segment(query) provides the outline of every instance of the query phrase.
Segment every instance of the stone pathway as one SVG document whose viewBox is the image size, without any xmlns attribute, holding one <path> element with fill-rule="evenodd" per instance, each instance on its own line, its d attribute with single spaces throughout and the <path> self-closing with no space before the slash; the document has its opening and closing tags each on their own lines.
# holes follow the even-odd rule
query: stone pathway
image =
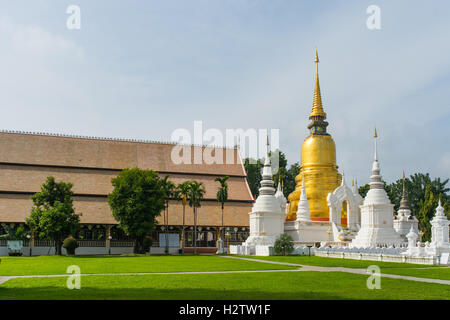
<svg viewBox="0 0 450 320">
<path fill-rule="evenodd" d="M 299 267 L 302 269 L 297 269 L 297 271 L 307 271 L 330 272 L 344 272 L 348 273 L 357 274 L 369 275 L 366 269 L 351 268 L 339 267 L 325 267 L 305 265 L 297 264 L 293 263 L 273 261 L 257 259 L 239 257 L 229 256 L 220 256 L 224 258 L 237 259 L 252 261 L 257 261 L 263 263 L 279 264 Z M 450 285 L 450 280 L 446 280 L 427 278 L 423 278 L 401 275 L 387 274 L 381 273 L 380 276 L 388 278 L 399 279 L 415 281 L 422 282 L 435 283 L 447 285 Z M 419 269 L 418 267 L 413 269 Z"/>
</svg>

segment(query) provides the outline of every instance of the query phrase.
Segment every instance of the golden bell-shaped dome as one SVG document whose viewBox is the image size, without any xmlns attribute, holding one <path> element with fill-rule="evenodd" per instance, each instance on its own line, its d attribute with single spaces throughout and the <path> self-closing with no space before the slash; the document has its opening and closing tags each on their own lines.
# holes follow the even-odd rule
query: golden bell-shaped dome
<svg viewBox="0 0 450 320">
<path fill-rule="evenodd" d="M 305 167 L 313 165 L 336 165 L 336 150 L 334 141 L 330 135 L 311 135 L 305 139 L 302 145 L 301 152 L 301 166 Z"/>
</svg>

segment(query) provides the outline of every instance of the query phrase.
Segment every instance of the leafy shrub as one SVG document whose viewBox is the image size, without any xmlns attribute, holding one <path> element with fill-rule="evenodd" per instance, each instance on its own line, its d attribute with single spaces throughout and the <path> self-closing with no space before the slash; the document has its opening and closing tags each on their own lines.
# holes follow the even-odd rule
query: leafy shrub
<svg viewBox="0 0 450 320">
<path fill-rule="evenodd" d="M 144 239 L 143 248 L 144 248 L 144 252 L 148 252 L 149 251 L 153 241 L 151 237 L 150 236 L 146 236 Z"/>
<path fill-rule="evenodd" d="M 62 247 L 66 249 L 68 255 L 75 255 L 75 249 L 78 248 L 78 244 L 76 240 L 72 236 L 68 236 L 63 242 L 63 246 Z"/>
<path fill-rule="evenodd" d="M 7 253 L 9 254 L 7 255 L 12 256 L 22 256 L 22 252 L 16 252 L 12 251 Z"/>
<path fill-rule="evenodd" d="M 274 247 L 275 253 L 278 255 L 287 255 L 292 252 L 294 248 L 293 241 L 293 240 L 291 236 L 286 234 L 282 234 L 279 238 L 276 239 Z"/>
</svg>

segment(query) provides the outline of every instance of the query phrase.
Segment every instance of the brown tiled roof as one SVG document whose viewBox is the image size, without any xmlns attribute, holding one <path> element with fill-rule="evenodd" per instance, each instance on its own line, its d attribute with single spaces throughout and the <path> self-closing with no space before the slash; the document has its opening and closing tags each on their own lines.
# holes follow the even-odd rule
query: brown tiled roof
<svg viewBox="0 0 450 320">
<path fill-rule="evenodd" d="M 123 168 L 138 167 L 157 171 L 162 176 L 169 175 L 169 179 L 176 184 L 189 180 L 195 180 L 203 183 L 206 189 L 204 211 L 203 220 L 205 224 L 217 225 L 221 220 L 221 207 L 215 200 L 218 187 L 215 177 L 229 175 L 228 185 L 229 185 L 228 225 L 248 225 L 248 213 L 251 209 L 252 196 L 246 180 L 243 164 L 236 149 L 221 148 L 225 161 L 227 151 L 236 158 L 233 164 L 195 164 L 176 164 L 171 161 L 171 155 L 174 145 L 169 143 L 112 140 L 103 138 L 85 138 L 22 133 L 0 132 L 0 222 L 22 222 L 29 216 L 32 203 L 29 195 L 39 191 L 42 184 L 48 176 L 54 176 L 57 180 L 74 183 L 73 190 L 75 194 L 74 203 L 77 210 L 83 212 L 82 223 L 116 223 L 107 204 L 106 195 L 112 191 L 111 178 L 115 177 Z M 172 205 L 174 224 L 179 222 L 182 210 L 179 202 Z M 201 146 L 188 146 L 192 152 L 192 160 L 195 152 L 200 150 L 210 152 L 214 148 Z"/>
<path fill-rule="evenodd" d="M 129 140 L 115 140 L 104 138 L 94 138 L 84 137 L 80 138 L 67 136 L 55 136 L 43 134 L 35 134 L 0 132 L 0 162 L 34 164 L 58 166 L 115 169 L 120 169 L 138 166 L 143 169 L 150 169 L 160 172 L 168 172 L 244 176 L 246 175 L 236 149 L 224 148 L 217 148 L 202 146 L 185 146 L 191 152 L 191 164 L 176 164 L 171 159 L 171 154 L 175 145 L 168 143 L 135 141 Z M 195 163 L 194 154 L 198 152 L 213 153 L 215 149 L 222 153 L 223 164 L 208 164 L 203 161 L 199 164 Z M 234 160 L 230 165 L 226 163 L 227 151 Z"/>
</svg>

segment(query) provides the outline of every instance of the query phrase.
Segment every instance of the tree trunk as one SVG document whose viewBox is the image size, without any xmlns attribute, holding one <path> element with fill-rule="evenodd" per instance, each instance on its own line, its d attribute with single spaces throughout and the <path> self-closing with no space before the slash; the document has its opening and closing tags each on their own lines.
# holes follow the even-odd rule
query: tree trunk
<svg viewBox="0 0 450 320">
<path fill-rule="evenodd" d="M 222 202 L 222 224 L 221 237 L 222 242 L 224 239 L 224 205 Z"/>
<path fill-rule="evenodd" d="M 183 205 L 183 218 L 182 235 L 182 254 L 184 254 L 185 242 L 185 205 Z"/>
<path fill-rule="evenodd" d="M 165 253 L 168 254 L 169 252 L 168 235 L 168 200 L 166 204 L 165 217 L 165 235 Z M 167 213 L 167 219 L 166 216 L 166 211 Z"/>
<path fill-rule="evenodd" d="M 135 241 L 135 243 L 133 253 L 136 254 L 141 254 L 145 253 L 143 244 L 144 240 L 144 236 L 136 236 Z"/>
<path fill-rule="evenodd" d="M 196 208 L 194 205 L 194 254 L 198 253 L 197 252 L 197 225 Z"/>
<path fill-rule="evenodd" d="M 58 255 L 62 255 L 62 241 L 60 239 L 56 239 L 54 240 L 55 246 L 55 254 Z"/>
</svg>

